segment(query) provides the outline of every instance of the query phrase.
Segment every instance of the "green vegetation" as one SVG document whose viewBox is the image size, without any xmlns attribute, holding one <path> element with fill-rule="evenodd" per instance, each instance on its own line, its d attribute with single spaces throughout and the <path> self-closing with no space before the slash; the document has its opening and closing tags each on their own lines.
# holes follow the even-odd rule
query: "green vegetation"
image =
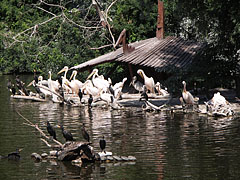
<svg viewBox="0 0 240 180">
<path fill-rule="evenodd" d="M 91 1 L 78 0 L 70 1 L 64 0 L 60 1 L 46 0 L 41 1 L 33 0 L 1 0 L 0 6 L 0 73 L 14 73 L 33 72 L 34 69 L 43 74 L 51 70 L 55 73 L 66 65 L 70 67 L 81 63 L 108 52 L 114 50 L 113 46 L 114 42 L 111 33 L 114 37 L 115 42 L 124 27 L 127 31 L 128 42 L 132 42 L 156 36 L 155 35 L 157 14 L 157 0 L 118 0 L 112 4 L 111 8 L 107 11 L 113 1 L 105 0 L 99 0 L 99 8 L 109 15 L 107 21 L 111 27 L 111 31 L 101 25 L 99 13 Z M 208 44 L 206 49 L 195 66 L 189 72 L 181 72 L 181 76 L 187 77 L 191 80 L 205 81 L 207 78 L 209 87 L 232 87 L 235 83 L 238 89 L 238 82 L 240 71 L 240 40 L 240 2 L 235 0 L 224 1 L 220 0 L 191 1 L 187 0 L 164 0 L 165 12 L 165 35 L 173 35 L 204 42 Z M 107 64 L 100 66 L 100 71 L 113 67 Z M 123 73 L 124 65 L 117 69 L 118 73 Z M 105 48 L 97 48 L 105 45 L 110 45 Z"/>
</svg>

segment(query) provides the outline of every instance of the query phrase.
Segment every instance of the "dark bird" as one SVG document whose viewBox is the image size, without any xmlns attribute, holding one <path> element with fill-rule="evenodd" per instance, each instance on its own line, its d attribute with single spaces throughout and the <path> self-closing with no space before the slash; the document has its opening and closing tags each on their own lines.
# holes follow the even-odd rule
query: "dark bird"
<svg viewBox="0 0 240 180">
<path fill-rule="evenodd" d="M 114 91 L 111 84 L 109 86 L 109 90 L 112 95 L 114 95 Z"/>
<path fill-rule="evenodd" d="M 13 160 L 19 160 L 20 158 L 20 151 L 23 149 L 16 149 L 16 151 L 14 152 L 9 153 L 7 156 L 8 159 Z"/>
<path fill-rule="evenodd" d="M 82 130 L 81 128 L 83 138 L 88 142 L 89 142 L 90 138 L 89 139 L 89 135 L 85 129 L 84 125 L 83 123 Z"/>
<path fill-rule="evenodd" d="M 80 103 L 81 102 L 83 95 L 82 91 L 81 90 L 80 88 L 78 94 L 78 95 L 80 99 Z"/>
<path fill-rule="evenodd" d="M 14 96 L 16 93 L 16 89 L 14 84 L 12 84 L 11 91 Z"/>
<path fill-rule="evenodd" d="M 104 135 L 102 139 L 100 139 L 99 143 L 101 150 L 105 153 L 106 153 L 104 149 L 105 149 L 106 145 L 106 140 L 105 142 Z"/>
<path fill-rule="evenodd" d="M 10 92 L 11 90 L 12 84 L 10 79 L 9 81 L 8 79 L 7 87 Z"/>
<path fill-rule="evenodd" d="M 19 75 L 17 75 L 15 81 L 16 79 L 16 84 L 19 90 L 20 90 L 27 96 L 29 96 L 29 93 L 24 86 L 24 83 L 20 80 Z"/>
<path fill-rule="evenodd" d="M 90 108 L 93 101 L 93 98 L 91 94 L 89 95 L 88 104 Z"/>
<path fill-rule="evenodd" d="M 36 70 L 34 70 L 34 80 L 37 85 L 38 83 L 38 78 L 36 74 Z"/>
<path fill-rule="evenodd" d="M 48 120 L 47 123 L 47 130 L 51 137 L 52 135 L 53 139 L 57 140 L 56 139 L 56 132 L 55 131 L 49 122 Z"/>
<path fill-rule="evenodd" d="M 141 94 L 140 102 L 142 99 L 146 99 L 144 100 L 148 101 L 147 89 L 145 85 L 144 84 L 144 89 L 142 93 Z"/>
<path fill-rule="evenodd" d="M 63 136 L 66 140 L 67 141 L 74 141 L 73 137 L 71 133 L 65 130 L 64 129 L 63 125 L 59 126 L 61 127 Z"/>
</svg>

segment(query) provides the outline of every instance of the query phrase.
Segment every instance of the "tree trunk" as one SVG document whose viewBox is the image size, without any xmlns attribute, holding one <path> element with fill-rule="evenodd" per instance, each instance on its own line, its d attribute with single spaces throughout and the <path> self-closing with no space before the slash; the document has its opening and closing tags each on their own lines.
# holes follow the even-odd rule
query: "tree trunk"
<svg viewBox="0 0 240 180">
<path fill-rule="evenodd" d="M 240 97 L 240 76 L 238 75 L 235 76 L 236 90 L 236 95 L 239 99 Z"/>
</svg>

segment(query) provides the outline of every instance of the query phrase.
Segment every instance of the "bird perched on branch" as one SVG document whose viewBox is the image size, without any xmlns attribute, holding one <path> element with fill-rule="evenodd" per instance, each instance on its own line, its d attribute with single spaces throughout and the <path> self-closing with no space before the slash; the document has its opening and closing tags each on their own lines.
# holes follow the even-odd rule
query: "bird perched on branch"
<svg viewBox="0 0 240 180">
<path fill-rule="evenodd" d="M 69 132 L 65 130 L 64 129 L 63 125 L 60 125 L 60 127 L 62 131 L 63 136 L 66 140 L 67 141 L 74 141 L 73 135 Z"/>
<path fill-rule="evenodd" d="M 57 140 L 56 137 L 56 132 L 55 131 L 49 122 L 48 120 L 47 122 L 47 130 L 49 134 L 49 135 L 53 137 L 53 139 Z"/>
</svg>

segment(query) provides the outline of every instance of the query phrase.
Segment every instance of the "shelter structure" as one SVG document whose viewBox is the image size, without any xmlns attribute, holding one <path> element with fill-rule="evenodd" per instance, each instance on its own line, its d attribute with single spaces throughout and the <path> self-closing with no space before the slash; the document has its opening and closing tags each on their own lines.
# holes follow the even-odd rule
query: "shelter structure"
<svg viewBox="0 0 240 180">
<path fill-rule="evenodd" d="M 158 1 L 158 15 L 157 22 L 156 37 L 151 38 L 139 41 L 129 44 L 126 43 L 126 30 L 124 29 L 120 35 L 116 45 L 122 43 L 122 47 L 117 49 L 116 50 L 83 63 L 73 67 L 70 69 L 76 69 L 80 71 L 91 69 L 95 66 L 103 63 L 112 62 L 127 63 L 129 68 L 130 75 L 133 77 L 133 67 L 139 67 L 143 69 L 149 69 L 146 71 L 153 72 L 152 69 L 154 69 L 154 72 L 159 73 L 168 74 L 178 69 L 185 69 L 189 67 L 195 59 L 199 53 L 204 47 L 206 44 L 190 40 L 186 40 L 180 37 L 168 36 L 164 38 L 164 11 L 163 2 Z"/>
</svg>

